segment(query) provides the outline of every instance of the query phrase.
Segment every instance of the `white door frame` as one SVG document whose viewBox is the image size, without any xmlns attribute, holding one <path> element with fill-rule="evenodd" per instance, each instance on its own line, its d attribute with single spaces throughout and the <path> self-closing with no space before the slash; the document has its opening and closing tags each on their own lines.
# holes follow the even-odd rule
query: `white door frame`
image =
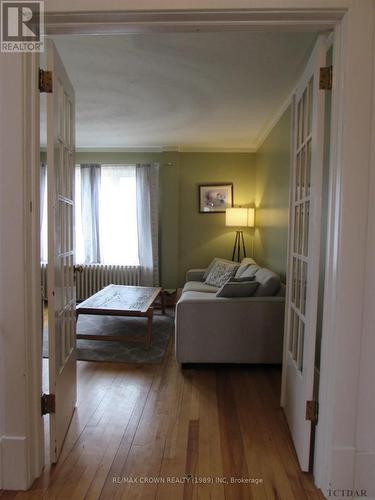
<svg viewBox="0 0 375 500">
<path fill-rule="evenodd" d="M 373 4 L 371 0 L 298 0 L 258 0 L 250 2 L 253 7 L 239 11 L 204 10 L 199 11 L 139 12 L 135 14 L 114 12 L 110 13 L 86 12 L 73 15 L 68 13 L 47 15 L 47 31 L 52 34 L 112 32 L 151 32 L 204 29 L 240 29 L 246 26 L 263 27 L 318 28 L 335 29 L 334 62 L 335 70 L 332 121 L 330 169 L 330 201 L 328 227 L 328 248 L 326 260 L 325 301 L 323 328 L 320 394 L 320 414 L 316 440 L 314 473 L 317 485 L 327 492 L 329 486 L 341 488 L 354 486 L 354 470 L 356 419 L 356 387 L 359 371 L 360 340 L 362 332 L 362 305 L 365 282 L 365 258 L 368 199 L 367 188 L 371 158 L 371 113 L 372 77 L 372 56 L 374 25 Z M 26 376 L 34 396 L 29 398 L 26 410 L 31 416 L 29 454 L 39 458 L 33 464 L 28 461 L 29 477 L 35 477 L 43 468 L 42 454 L 43 444 L 41 419 L 36 417 L 35 408 L 39 406 L 40 389 L 38 382 L 40 375 L 40 332 L 35 331 L 38 326 L 35 320 L 26 370 Z M 25 148 L 30 145 L 23 160 L 24 170 L 32 168 L 35 173 L 39 167 L 35 152 L 37 136 L 28 125 L 24 135 Z M 25 95 L 34 86 L 35 93 L 36 66 L 27 63 L 23 83 Z M 34 261 L 27 266 L 27 272 L 35 284 L 38 277 L 39 262 L 34 254 Z M 31 200 L 38 201 L 34 181 L 30 179 L 26 190 L 27 204 Z M 25 123 L 36 123 L 35 106 L 26 108 Z M 39 226 L 38 210 L 32 213 L 34 229 Z M 40 311 L 37 301 L 32 306 L 32 317 L 37 317 Z M 35 57 L 27 54 L 26 58 L 33 62 Z"/>
</svg>

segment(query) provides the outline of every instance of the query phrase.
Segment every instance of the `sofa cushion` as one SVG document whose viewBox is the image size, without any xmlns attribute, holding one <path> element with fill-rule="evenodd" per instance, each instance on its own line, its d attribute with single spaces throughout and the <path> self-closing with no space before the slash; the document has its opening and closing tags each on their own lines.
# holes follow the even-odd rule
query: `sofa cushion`
<svg viewBox="0 0 375 500">
<path fill-rule="evenodd" d="M 235 276 L 236 278 L 240 278 L 243 272 L 251 265 L 256 265 L 256 262 L 250 257 L 245 257 L 241 262 L 240 266 L 237 271 Z"/>
<path fill-rule="evenodd" d="M 260 268 L 255 274 L 255 279 L 259 282 L 259 286 L 256 291 L 254 295 L 260 297 L 264 297 L 273 296 L 277 293 L 280 288 L 281 284 L 280 278 L 277 274 L 270 270 L 266 268 Z"/>
<path fill-rule="evenodd" d="M 214 286 L 208 285 L 206 283 L 199 281 L 190 281 L 185 284 L 185 285 L 183 289 L 183 293 L 186 292 L 190 291 L 199 292 L 204 292 L 215 293 L 218 291 L 218 287 Z"/>
<path fill-rule="evenodd" d="M 256 272 L 260 269 L 258 265 L 254 264 L 251 264 L 245 268 L 241 274 L 240 278 L 250 279 L 251 278 L 255 278 Z"/>
<path fill-rule="evenodd" d="M 219 287 L 223 285 L 227 281 L 234 276 L 237 270 L 239 265 L 236 263 L 219 261 L 214 264 L 209 272 L 205 281 L 206 284 Z"/>
<path fill-rule="evenodd" d="M 226 283 L 217 291 L 216 296 L 221 297 L 248 297 L 254 295 L 256 290 L 259 285 L 259 283 L 255 281 L 237 282 L 230 280 Z"/>
<path fill-rule="evenodd" d="M 218 262 L 230 263 L 238 265 L 238 263 L 236 263 L 233 261 L 221 258 L 214 258 L 209 265 L 206 270 L 203 276 L 203 281 L 205 281 L 209 273 L 214 265 Z"/>
</svg>

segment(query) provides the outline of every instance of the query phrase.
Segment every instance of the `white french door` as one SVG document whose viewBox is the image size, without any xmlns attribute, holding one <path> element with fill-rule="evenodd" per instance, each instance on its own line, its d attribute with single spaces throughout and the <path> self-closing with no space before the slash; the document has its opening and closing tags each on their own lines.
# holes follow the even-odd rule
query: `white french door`
<svg viewBox="0 0 375 500">
<path fill-rule="evenodd" d="M 75 312 L 76 304 L 74 280 L 74 210 L 75 148 L 75 99 L 74 90 L 52 40 L 48 40 L 47 49 L 47 70 L 52 72 L 52 93 L 47 94 L 47 154 L 48 176 L 48 314 L 49 336 L 49 381 L 50 393 L 55 395 L 55 412 L 50 414 L 50 454 L 52 463 L 57 461 L 73 414 L 76 402 L 76 317 Z"/>
<path fill-rule="evenodd" d="M 294 94 L 293 111 L 293 131 L 291 167 L 290 223 L 288 253 L 288 270 L 287 277 L 288 287 L 286 307 L 286 338 L 284 350 L 282 401 L 300 465 L 303 472 L 309 469 L 311 431 L 311 422 L 306 419 L 306 402 L 313 399 L 314 372 L 319 276 L 323 164 L 324 130 L 324 90 L 319 89 L 319 68 L 325 66 L 326 54 L 325 36 L 320 35 Z"/>
</svg>

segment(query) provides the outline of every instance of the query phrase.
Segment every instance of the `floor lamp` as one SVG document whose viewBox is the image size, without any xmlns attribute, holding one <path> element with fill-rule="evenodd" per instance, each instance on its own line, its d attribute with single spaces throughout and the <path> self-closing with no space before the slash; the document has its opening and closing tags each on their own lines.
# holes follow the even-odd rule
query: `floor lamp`
<svg viewBox="0 0 375 500">
<path fill-rule="evenodd" d="M 254 227 L 255 212 L 255 208 L 242 208 L 232 208 L 226 209 L 226 217 L 225 222 L 226 226 L 231 227 L 235 227 L 239 228 L 246 227 Z M 235 240 L 233 249 L 232 260 L 234 260 L 237 253 L 237 261 L 240 262 L 241 258 L 241 249 L 244 257 L 246 257 L 246 249 L 242 229 L 237 229 L 236 232 Z"/>
</svg>

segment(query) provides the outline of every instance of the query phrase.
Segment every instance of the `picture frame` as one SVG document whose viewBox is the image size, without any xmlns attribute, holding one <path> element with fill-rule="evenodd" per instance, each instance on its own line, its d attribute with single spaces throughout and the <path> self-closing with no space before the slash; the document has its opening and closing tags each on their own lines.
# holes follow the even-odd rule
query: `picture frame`
<svg viewBox="0 0 375 500">
<path fill-rule="evenodd" d="M 233 207 L 233 183 L 213 183 L 211 184 L 201 184 L 198 186 L 199 190 L 199 213 L 207 214 L 210 213 L 224 213 L 227 208 Z"/>
</svg>

